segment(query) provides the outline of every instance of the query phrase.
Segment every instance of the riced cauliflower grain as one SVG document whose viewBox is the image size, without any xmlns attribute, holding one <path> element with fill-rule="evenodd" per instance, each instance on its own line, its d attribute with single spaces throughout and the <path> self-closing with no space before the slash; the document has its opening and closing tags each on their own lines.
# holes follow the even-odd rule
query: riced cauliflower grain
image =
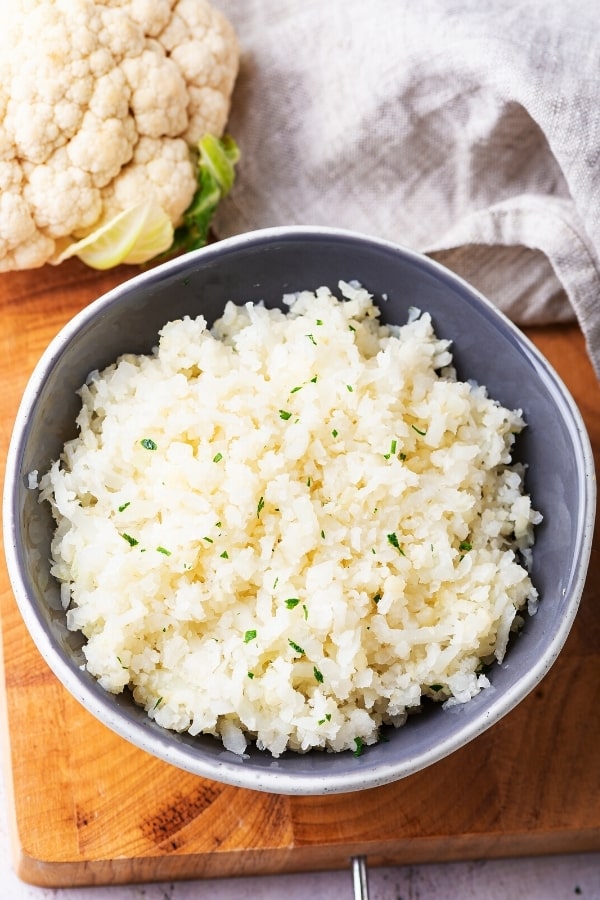
<svg viewBox="0 0 600 900">
<path fill-rule="evenodd" d="M 533 543 L 533 526 L 540 520 L 523 488 L 523 468 L 510 462 L 514 437 L 525 426 L 520 412 L 505 409 L 480 386 L 455 380 L 449 342 L 436 337 L 429 314 L 412 310 L 405 326 L 383 327 L 371 296 L 358 285 L 340 282 L 341 301 L 327 287 L 284 297 L 288 314 L 256 304 L 229 305 L 210 331 L 202 316 L 167 323 L 152 355 L 125 355 L 101 373 L 94 372 L 82 388 L 79 433 L 40 481 L 41 499 L 50 501 L 57 524 L 52 547 L 53 573 L 62 584 L 69 628 L 84 632 L 87 668 L 109 692 L 130 688 L 136 701 L 164 728 L 220 736 L 226 748 L 240 755 L 250 740 L 276 757 L 286 750 L 356 750 L 377 741 L 382 723 L 400 724 L 428 698 L 452 704 L 466 702 L 489 684 L 482 666 L 502 657 L 523 609 L 535 610 L 537 593 L 521 560 Z"/>
</svg>

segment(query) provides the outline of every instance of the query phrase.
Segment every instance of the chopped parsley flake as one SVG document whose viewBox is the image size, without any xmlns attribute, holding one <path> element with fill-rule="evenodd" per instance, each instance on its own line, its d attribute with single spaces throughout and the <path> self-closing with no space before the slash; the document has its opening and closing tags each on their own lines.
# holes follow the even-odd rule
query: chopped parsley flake
<svg viewBox="0 0 600 900">
<path fill-rule="evenodd" d="M 307 604 L 303 604 L 304 619 L 307 620 L 308 618 L 308 609 L 306 605 Z"/>
<path fill-rule="evenodd" d="M 323 675 L 319 669 L 315 666 L 314 665 L 313 670 L 313 671 L 315 679 L 319 684 L 323 683 Z"/>
<path fill-rule="evenodd" d="M 275 589 L 278 583 L 279 578 L 277 576 L 274 581 L 273 585 L 273 589 Z"/>
<path fill-rule="evenodd" d="M 229 559 L 228 553 L 225 549 L 220 555 L 220 558 L 227 559 Z"/>
<path fill-rule="evenodd" d="M 157 444 L 150 438 L 143 438 L 140 442 L 141 446 L 145 449 L 153 451 L 157 449 Z"/>
<path fill-rule="evenodd" d="M 318 378 L 317 374 L 310 379 L 311 384 L 312 383 L 316 383 Z"/>
<path fill-rule="evenodd" d="M 248 671 L 247 676 L 249 679 L 253 679 L 255 677 L 253 672 Z"/>
<path fill-rule="evenodd" d="M 398 440 L 394 439 L 391 441 L 390 452 L 392 454 L 396 454 L 397 446 L 397 441 Z"/>
<path fill-rule="evenodd" d="M 406 454 L 404 452 L 400 452 L 399 454 L 399 458 L 401 461 L 405 461 L 407 458 Z"/>
<path fill-rule="evenodd" d="M 382 597 L 381 593 L 376 593 L 373 598 L 373 602 L 377 605 L 381 599 Z"/>
<path fill-rule="evenodd" d="M 326 536 L 324 530 L 321 530 L 320 534 L 322 539 L 325 539 Z"/>
<path fill-rule="evenodd" d="M 263 496 L 261 496 L 258 502 L 257 507 L 257 518 L 260 517 L 260 514 L 265 505 Z"/>
<path fill-rule="evenodd" d="M 356 328 L 354 326 L 350 325 L 348 326 L 349 330 L 353 332 L 356 332 Z"/>
<path fill-rule="evenodd" d="M 290 390 L 290 394 L 292 394 L 297 392 L 302 389 L 302 385 L 298 385 Z"/>
<path fill-rule="evenodd" d="M 349 392 L 353 392 L 353 387 L 349 384 L 347 384 L 346 387 L 348 391 Z"/>
<path fill-rule="evenodd" d="M 118 655 L 116 658 L 123 669 L 128 670 L 128 666 L 124 665 L 120 657 Z"/>
<path fill-rule="evenodd" d="M 222 525 L 221 521 L 219 521 L 215 523 L 215 527 L 220 528 Z"/>
<path fill-rule="evenodd" d="M 299 598 L 290 598 L 286 599 L 285 604 L 288 609 L 292 609 L 296 607 L 299 603 L 300 602 Z"/>
<path fill-rule="evenodd" d="M 130 501 L 128 501 L 118 507 L 118 511 L 121 512 L 125 510 L 126 508 L 130 506 Z"/>
<path fill-rule="evenodd" d="M 323 325 L 323 320 L 320 319 L 316 319 L 316 325 L 321 326 Z"/>
<path fill-rule="evenodd" d="M 157 546 L 156 550 L 164 555 L 169 556 L 171 555 L 171 551 L 170 551 L 162 546 Z"/>
<path fill-rule="evenodd" d="M 337 429 L 333 429 L 331 433 L 334 438 L 337 438 L 338 434 L 338 433 Z"/>
<path fill-rule="evenodd" d="M 128 542 L 131 547 L 138 545 L 139 541 L 130 535 L 126 533 L 121 533 L 121 537 Z"/>
<path fill-rule="evenodd" d="M 213 543 L 214 542 L 213 539 L 208 536 L 204 536 L 203 539 L 205 541 L 209 543 Z"/>
<path fill-rule="evenodd" d="M 316 341 L 312 333 L 306 335 L 313 344 L 314 345 L 316 346 Z"/>
<path fill-rule="evenodd" d="M 391 546 L 393 546 L 402 556 L 406 556 L 402 547 L 399 543 L 397 535 L 394 532 L 387 535 L 387 539 Z"/>
<path fill-rule="evenodd" d="M 251 629 L 253 630 L 248 630 L 245 632 L 244 639 L 244 643 L 248 643 L 256 638 L 257 634 L 257 630 Z"/>
<path fill-rule="evenodd" d="M 291 412 L 286 410 L 280 409 L 279 411 L 279 415 L 282 420 L 286 421 L 290 419 L 292 414 Z"/>
<path fill-rule="evenodd" d="M 288 638 L 288 643 L 291 648 L 295 651 L 301 655 L 304 655 L 305 653 L 304 649 L 292 640 Z"/>
<path fill-rule="evenodd" d="M 427 431 L 426 429 L 424 430 L 419 429 L 418 427 L 413 424 L 411 426 L 415 432 L 416 431 L 419 435 L 423 436 L 426 435 Z"/>
<path fill-rule="evenodd" d="M 311 478 L 312 477 L 308 476 L 306 481 L 307 487 L 309 487 L 310 489 L 311 483 Z"/>
<path fill-rule="evenodd" d="M 153 709 L 157 709 L 158 706 L 162 703 L 163 699 L 162 695 L 161 697 L 158 697 L 153 707 Z"/>
<path fill-rule="evenodd" d="M 462 551 L 470 551 L 472 548 L 472 544 L 468 541 L 464 540 L 466 541 L 461 541 L 459 545 L 459 549 Z"/>
<path fill-rule="evenodd" d="M 354 738 L 355 748 L 352 754 L 356 757 L 358 757 L 362 754 L 364 746 L 363 740 L 359 737 Z"/>
<path fill-rule="evenodd" d="M 217 453 L 216 453 L 212 460 L 215 464 L 216 463 L 220 462 L 223 458 L 223 454 L 219 452 Z"/>
</svg>

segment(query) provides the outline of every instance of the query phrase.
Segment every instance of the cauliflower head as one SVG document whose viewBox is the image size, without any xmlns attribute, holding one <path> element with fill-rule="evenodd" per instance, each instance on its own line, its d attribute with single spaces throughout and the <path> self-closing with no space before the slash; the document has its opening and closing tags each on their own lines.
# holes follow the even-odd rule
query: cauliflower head
<svg viewBox="0 0 600 900">
<path fill-rule="evenodd" d="M 204 0 L 13 0 L 4 12 L 0 41 L 0 271 L 38 267 L 71 255 L 67 249 L 141 203 L 173 227 L 180 226 L 197 190 L 197 144 L 204 135 L 223 135 L 239 63 L 239 48 L 234 30 L 226 18 Z"/>
</svg>

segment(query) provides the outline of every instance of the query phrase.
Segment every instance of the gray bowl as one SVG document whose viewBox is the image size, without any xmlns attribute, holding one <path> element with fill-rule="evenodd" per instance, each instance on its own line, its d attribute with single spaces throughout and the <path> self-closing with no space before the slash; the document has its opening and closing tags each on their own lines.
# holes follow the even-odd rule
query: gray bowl
<svg viewBox="0 0 600 900">
<path fill-rule="evenodd" d="M 12 586 L 23 617 L 39 651 L 64 685 L 93 715 L 124 738 L 169 763 L 200 776 L 247 788 L 290 794 L 328 794 L 370 788 L 399 779 L 432 764 L 467 743 L 503 717 L 537 685 L 554 662 L 572 626 L 582 592 L 590 553 L 595 507 L 595 478 L 590 444 L 579 411 L 556 373 L 526 338 L 486 300 L 459 278 L 422 256 L 389 243 L 338 230 L 321 228 L 274 228 L 229 239 L 147 271 L 104 295 L 72 319 L 48 347 L 28 383 L 17 417 L 8 457 L 4 501 L 5 550 Z M 37 503 L 37 492 L 27 489 L 27 475 L 33 470 L 46 471 L 66 440 L 74 436 L 78 401 L 75 393 L 92 369 L 105 367 L 124 352 L 147 353 L 156 342 L 157 331 L 167 320 L 203 312 L 210 324 L 222 311 L 225 301 L 263 300 L 268 306 L 279 305 L 282 293 L 325 285 L 335 287 L 340 279 L 360 281 L 381 303 L 384 322 L 405 322 L 409 305 L 431 312 L 438 336 L 452 339 L 459 378 L 472 378 L 487 385 L 492 396 L 506 406 L 523 409 L 528 426 L 518 440 L 516 456 L 528 464 L 527 488 L 545 520 L 537 529 L 532 575 L 541 597 L 539 610 L 512 642 L 504 662 L 490 672 L 491 686 L 465 705 L 428 708 L 359 756 L 312 751 L 304 755 L 287 753 L 277 759 L 252 747 L 243 759 L 229 752 L 215 738 L 167 732 L 155 724 L 127 693 L 117 696 L 106 693 L 82 667 L 81 638 L 67 630 L 56 583 L 49 573 L 49 545 L 53 524 L 48 505 Z"/>
</svg>

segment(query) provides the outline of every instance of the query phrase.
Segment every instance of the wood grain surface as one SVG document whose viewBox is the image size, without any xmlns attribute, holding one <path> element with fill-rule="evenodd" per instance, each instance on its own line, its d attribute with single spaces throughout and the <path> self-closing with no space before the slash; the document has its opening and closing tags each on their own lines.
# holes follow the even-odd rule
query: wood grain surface
<svg viewBox="0 0 600 900">
<path fill-rule="evenodd" d="M 89 715 L 59 684 L 36 651 L 16 608 L 4 566 L 0 566 L 0 611 L 2 620 L 4 765 L 10 795 L 15 869 L 21 878 L 37 885 L 66 886 L 257 874 L 347 867 L 353 854 L 367 854 L 369 865 L 450 860 L 600 849 L 600 678 L 600 544 L 597 531 L 586 589 L 574 628 L 557 663 L 537 689 L 509 715 L 475 741 L 429 769 L 397 783 L 357 794 L 300 798 L 263 794 L 217 784 L 178 770 L 129 745 Z M 2 466 L 18 402 L 28 376 L 51 337 L 79 308 L 135 272 L 125 267 L 100 276 L 73 259 L 59 268 L 0 275 L 0 433 Z M 568 384 L 585 417 L 598 463 L 600 455 L 600 389 L 587 358 L 581 333 L 574 326 L 535 329 L 528 332 Z"/>
</svg>

